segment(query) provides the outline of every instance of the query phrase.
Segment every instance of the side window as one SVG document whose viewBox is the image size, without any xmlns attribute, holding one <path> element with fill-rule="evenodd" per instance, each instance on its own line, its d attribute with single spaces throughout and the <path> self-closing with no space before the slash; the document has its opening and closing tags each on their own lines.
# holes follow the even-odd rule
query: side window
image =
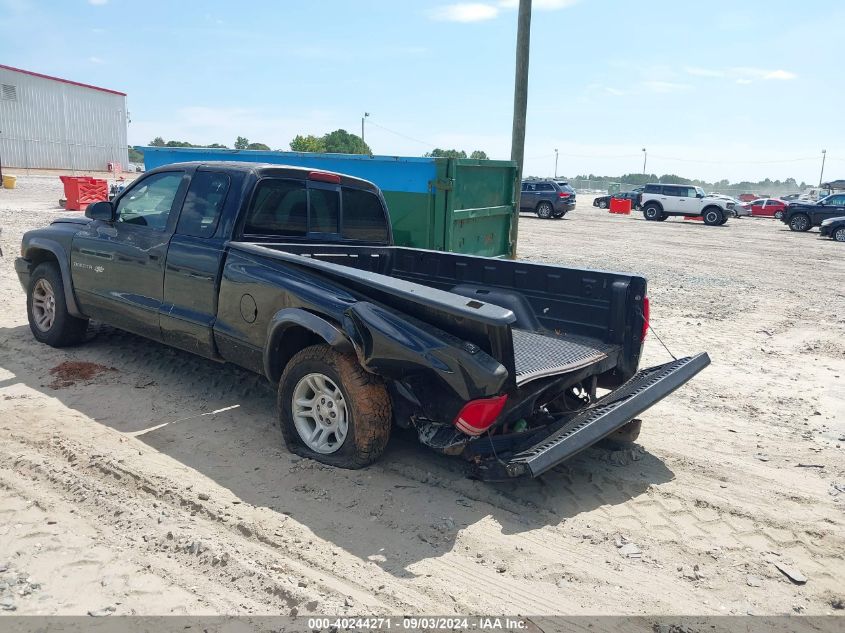
<svg viewBox="0 0 845 633">
<path fill-rule="evenodd" d="M 179 219 L 176 231 L 178 234 L 202 237 L 211 237 L 215 232 L 219 218 L 230 184 L 229 176 L 225 174 L 212 172 L 196 172 L 191 181 Z"/>
<path fill-rule="evenodd" d="M 258 184 L 246 217 L 244 234 L 264 234 L 286 236 L 304 236 L 307 231 L 307 191 L 304 181 L 276 179 L 264 179 Z"/>
<path fill-rule="evenodd" d="M 183 172 L 164 172 L 150 176 L 131 188 L 120 200 L 116 212 L 117 222 L 121 223 L 147 227 L 155 230 L 164 231 L 175 199 L 183 179 Z"/>
<path fill-rule="evenodd" d="M 845 204 L 845 195 L 836 195 L 838 196 L 833 196 L 833 197 L 830 204 L 837 205 L 837 206 Z"/>
<path fill-rule="evenodd" d="M 698 194 L 698 190 L 694 187 L 689 187 L 687 192 L 687 196 L 690 198 L 696 198 Z"/>
<path fill-rule="evenodd" d="M 529 189 L 529 184 L 523 182 L 521 188 L 522 192 L 530 190 Z"/>
<path fill-rule="evenodd" d="M 339 233 L 339 210 L 340 206 L 339 193 L 335 190 L 331 190 L 312 188 L 309 190 L 310 202 L 310 218 L 309 231 L 320 233 Z"/>
<path fill-rule="evenodd" d="M 551 191 L 555 191 L 555 190 L 554 186 L 548 183 L 541 183 L 537 185 L 537 190 L 547 192 Z"/>
<path fill-rule="evenodd" d="M 672 196 L 676 197 L 679 195 L 678 188 L 674 186 L 664 186 L 663 189 L 663 194 L 667 196 Z"/>
<path fill-rule="evenodd" d="M 661 194 L 662 190 L 661 186 L 657 185 L 647 185 L 644 190 L 644 193 L 657 194 Z"/>
<path fill-rule="evenodd" d="M 385 212 L 378 197 L 371 192 L 343 187 L 342 192 L 342 199 L 343 219 L 342 236 L 347 239 L 382 242 L 387 240 L 388 234 Z"/>
</svg>

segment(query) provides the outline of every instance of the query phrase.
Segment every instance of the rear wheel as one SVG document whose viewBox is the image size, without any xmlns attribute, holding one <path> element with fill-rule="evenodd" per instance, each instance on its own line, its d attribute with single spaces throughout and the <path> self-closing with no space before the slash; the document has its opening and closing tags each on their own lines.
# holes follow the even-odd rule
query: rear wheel
<svg viewBox="0 0 845 633">
<path fill-rule="evenodd" d="M 797 214 L 790 219 L 789 226 L 792 231 L 801 232 L 808 231 L 811 227 L 810 217 L 805 214 L 801 213 Z"/>
<path fill-rule="evenodd" d="M 647 204 L 643 211 L 646 220 L 655 221 L 662 221 L 666 217 L 663 213 L 660 207 L 655 204 Z"/>
<path fill-rule="evenodd" d="M 842 242 L 845 243 L 845 227 L 841 227 L 835 231 L 833 235 L 833 239 L 838 242 Z"/>
<path fill-rule="evenodd" d="M 783 212 L 781 211 L 776 211 L 773 216 L 774 218 L 779 220 L 782 219 L 783 215 Z"/>
<path fill-rule="evenodd" d="M 641 429 L 642 421 L 635 418 L 627 423 L 605 438 L 601 441 L 601 445 L 612 450 L 620 450 L 628 447 L 638 439 Z"/>
<path fill-rule="evenodd" d="M 31 275 L 27 297 L 27 316 L 33 336 L 39 341 L 55 347 L 63 347 L 77 344 L 85 338 L 88 320 L 75 317 L 68 312 L 65 300 L 63 281 L 57 265 L 51 262 L 44 262 L 35 268 Z"/>
<path fill-rule="evenodd" d="M 284 371 L 279 384 L 277 401 L 280 425 L 285 442 L 289 450 L 299 455 L 342 468 L 361 468 L 375 461 L 384 451 L 389 437 L 392 414 L 389 397 L 385 386 L 379 378 L 363 370 L 354 356 L 341 353 L 326 344 L 305 348 L 291 358 Z"/>
<path fill-rule="evenodd" d="M 710 226 L 714 226 L 719 225 L 724 223 L 725 217 L 721 210 L 712 207 L 705 210 L 703 215 L 703 219 L 705 224 Z"/>
<path fill-rule="evenodd" d="M 608 206 L 608 202 L 605 200 L 600 200 L 598 203 L 598 207 L 602 209 L 606 209 Z"/>
<path fill-rule="evenodd" d="M 724 215 L 722 219 L 719 223 L 719 225 L 724 225 L 728 220 L 729 219 L 727 215 Z"/>
<path fill-rule="evenodd" d="M 553 208 L 550 202 L 542 201 L 537 207 L 536 211 L 539 218 L 544 219 L 551 219 L 553 212 Z"/>
</svg>

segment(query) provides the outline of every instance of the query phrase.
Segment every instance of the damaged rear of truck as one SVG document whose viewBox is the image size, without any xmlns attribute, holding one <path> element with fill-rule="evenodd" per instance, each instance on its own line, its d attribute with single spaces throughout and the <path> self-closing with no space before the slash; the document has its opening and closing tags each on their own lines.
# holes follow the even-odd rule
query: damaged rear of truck
<svg viewBox="0 0 845 633">
<path fill-rule="evenodd" d="M 323 339 L 354 358 L 367 373 L 381 378 L 385 385 L 394 424 L 415 429 L 422 443 L 440 452 L 469 459 L 476 477 L 488 480 L 536 477 L 609 435 L 633 441 L 639 430 L 638 415 L 689 380 L 710 362 L 705 353 L 641 371 L 637 369 L 648 326 L 649 305 L 644 277 L 386 246 L 309 245 L 232 242 L 221 287 L 221 305 L 234 305 L 235 298 L 249 292 L 272 304 L 280 285 L 296 285 L 298 305 L 279 306 L 277 328 L 270 323 L 265 372 L 271 380 L 285 382 L 284 324 L 325 318 Z M 279 397 L 282 426 L 296 427 L 296 404 L 289 393 Z M 288 446 L 296 452 L 333 463 L 330 455 L 316 455 L 299 434 L 288 433 Z"/>
</svg>

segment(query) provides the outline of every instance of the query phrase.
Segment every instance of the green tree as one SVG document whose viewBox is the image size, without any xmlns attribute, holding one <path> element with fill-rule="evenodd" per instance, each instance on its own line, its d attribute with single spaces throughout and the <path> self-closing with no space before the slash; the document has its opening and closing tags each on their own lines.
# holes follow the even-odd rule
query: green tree
<svg viewBox="0 0 845 633">
<path fill-rule="evenodd" d="M 371 148 L 358 136 L 347 132 L 346 130 L 339 129 L 324 135 L 323 140 L 325 151 L 331 153 L 356 154 L 361 154 L 372 155 Z"/>
<path fill-rule="evenodd" d="M 466 152 L 462 150 L 451 149 L 445 150 L 440 148 L 436 148 L 431 151 L 424 154 L 424 157 L 431 157 L 454 158 L 467 158 Z"/>
<path fill-rule="evenodd" d="M 262 143 L 254 142 L 249 144 L 246 148 L 248 150 L 262 150 L 269 151 L 270 147 Z"/>
<path fill-rule="evenodd" d="M 218 143 L 213 143 L 207 146 L 209 148 L 224 149 L 228 149 L 227 145 L 223 145 Z"/>
<path fill-rule="evenodd" d="M 323 137 L 318 137 L 311 135 L 306 136 L 298 135 L 290 142 L 290 150 L 298 152 L 324 152 L 326 151 Z"/>
<path fill-rule="evenodd" d="M 246 137 L 238 136 L 233 147 L 238 150 L 242 150 L 247 149 L 248 145 L 249 145 L 249 141 Z"/>
<path fill-rule="evenodd" d="M 162 137 L 158 136 L 157 135 L 149 144 L 150 146 L 154 146 L 161 147 L 165 146 L 165 142 Z"/>
<path fill-rule="evenodd" d="M 469 157 L 472 159 L 481 160 L 488 160 L 489 158 L 485 151 L 480 150 L 476 150 L 471 153 Z"/>
</svg>

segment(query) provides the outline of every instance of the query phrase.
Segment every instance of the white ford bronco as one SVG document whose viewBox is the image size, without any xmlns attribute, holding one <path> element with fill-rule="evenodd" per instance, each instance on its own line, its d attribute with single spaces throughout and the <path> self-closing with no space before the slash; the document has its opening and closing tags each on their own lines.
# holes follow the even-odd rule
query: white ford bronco
<svg viewBox="0 0 845 633">
<path fill-rule="evenodd" d="M 670 216 L 701 216 L 705 224 L 714 226 L 725 224 L 734 211 L 735 203 L 719 197 L 706 195 L 702 188 L 689 185 L 663 184 L 647 184 L 644 189 L 639 200 L 639 205 L 642 210 L 646 220 L 655 221 L 664 221 Z"/>
</svg>

